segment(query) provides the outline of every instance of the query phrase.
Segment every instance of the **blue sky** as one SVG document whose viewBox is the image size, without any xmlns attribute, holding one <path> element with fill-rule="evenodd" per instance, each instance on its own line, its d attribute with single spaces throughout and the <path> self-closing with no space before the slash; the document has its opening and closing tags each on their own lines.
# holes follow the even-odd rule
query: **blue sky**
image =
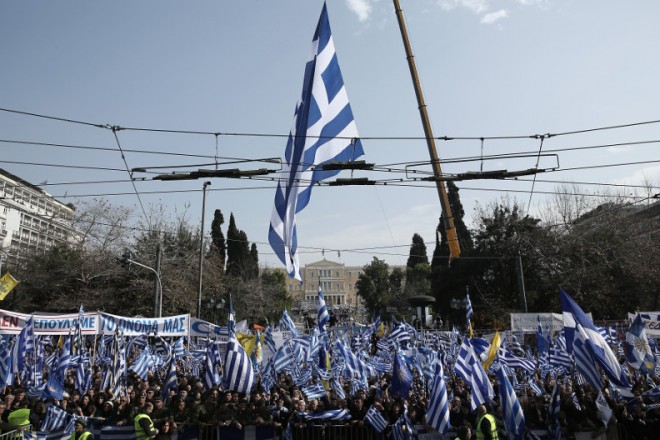
<svg viewBox="0 0 660 440">
<path fill-rule="evenodd" d="M 217 147 L 215 136 L 119 131 L 117 135 L 123 149 L 182 153 L 207 157 L 188 157 L 125 152 L 128 168 L 162 166 L 166 173 L 179 166 L 214 162 L 214 156 L 246 159 L 281 157 L 302 83 L 303 70 L 323 1 L 303 0 L 219 2 L 130 1 L 92 2 L 63 0 L 55 2 L 8 1 L 0 3 L 0 108 L 123 127 L 219 132 Z M 504 137 L 566 132 L 660 120 L 660 60 L 658 54 L 660 3 L 583 0 L 569 1 L 500 0 L 401 0 L 435 136 Z M 368 162 L 380 165 L 427 161 L 428 155 L 394 9 L 390 0 L 328 0 L 328 10 L 339 61 Z M 432 243 L 440 207 L 433 185 L 410 186 L 318 187 L 297 220 L 302 265 L 325 257 L 351 265 L 364 265 L 375 255 L 393 264 L 405 264 L 412 235 L 416 232 Z M 117 205 L 133 206 L 136 219 L 142 214 L 111 130 L 0 112 L 0 139 L 110 148 L 115 151 L 64 148 L 1 142 L 3 168 L 36 184 L 48 182 L 43 188 L 63 201 L 78 204 L 98 195 Z M 644 178 L 660 186 L 657 143 L 616 147 L 559 151 L 557 159 L 542 157 L 540 167 L 555 166 L 558 159 L 561 171 L 539 175 L 530 209 L 536 216 L 559 181 L 639 185 Z M 214 208 L 234 214 L 239 226 L 258 247 L 262 264 L 279 266 L 266 241 L 275 188 L 273 182 L 214 179 L 207 196 L 207 232 Z M 202 181 L 164 182 L 150 180 L 135 183 L 147 212 L 159 205 L 174 216 L 185 213 L 193 224 L 200 223 Z M 553 137 L 543 141 L 543 150 L 659 140 L 659 123 Z M 504 196 L 515 197 L 527 208 L 532 183 L 528 181 L 477 181 L 457 183 L 469 219 L 477 203 L 483 206 Z M 501 169 L 517 170 L 535 167 L 535 156 L 517 160 L 478 161 L 443 164 L 446 173 Z M 482 149 L 485 155 L 539 151 L 539 139 L 485 139 Z M 481 155 L 480 140 L 438 142 L 439 156 L 444 159 Z M 364 174 L 374 179 L 406 178 L 404 174 Z M 599 193 L 608 187 L 581 184 L 584 193 Z M 627 166 L 584 168 L 630 162 L 650 162 Z M 42 165 L 88 166 L 111 170 L 69 168 Z M 252 163 L 240 166 L 241 170 L 273 165 Z M 632 194 L 636 188 L 618 187 Z"/>
</svg>

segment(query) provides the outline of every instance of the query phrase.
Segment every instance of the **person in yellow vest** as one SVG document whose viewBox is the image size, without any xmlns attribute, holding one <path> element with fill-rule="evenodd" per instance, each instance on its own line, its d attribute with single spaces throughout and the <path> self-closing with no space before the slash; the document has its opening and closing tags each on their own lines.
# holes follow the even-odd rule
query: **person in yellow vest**
<svg viewBox="0 0 660 440">
<path fill-rule="evenodd" d="M 477 440 L 499 440 L 497 426 L 495 417 L 487 413 L 487 409 L 483 404 L 476 408 L 476 436 Z"/>
<path fill-rule="evenodd" d="M 7 422 L 14 428 L 18 428 L 30 425 L 30 408 L 20 408 L 22 409 L 17 409 L 10 412 L 7 418 Z"/>
<path fill-rule="evenodd" d="M 94 440 L 94 436 L 91 432 L 87 430 L 87 425 L 85 419 L 81 418 L 78 418 L 75 423 L 74 428 L 74 432 L 70 435 L 70 440 Z"/>
<path fill-rule="evenodd" d="M 144 440 L 151 439 L 157 435 L 159 431 L 154 426 L 154 424 L 151 418 L 144 409 L 141 409 L 138 414 L 134 418 L 134 424 L 136 436 L 136 440 Z"/>
</svg>

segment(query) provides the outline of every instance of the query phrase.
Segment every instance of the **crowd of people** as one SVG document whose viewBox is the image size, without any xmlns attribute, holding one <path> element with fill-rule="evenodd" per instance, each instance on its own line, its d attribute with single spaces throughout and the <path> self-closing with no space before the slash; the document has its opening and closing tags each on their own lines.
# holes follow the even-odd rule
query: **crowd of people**
<svg viewBox="0 0 660 440">
<path fill-rule="evenodd" d="M 301 438 L 329 426 L 343 425 L 346 430 L 374 430 L 365 418 L 369 409 L 375 407 L 389 425 L 381 435 L 388 439 L 391 428 L 405 412 L 412 425 L 421 432 L 434 432 L 424 419 L 430 396 L 430 385 L 414 368 L 412 385 L 406 399 L 392 393 L 392 375 L 385 373 L 369 379 L 368 386 L 354 391 L 349 382 L 343 385 L 343 394 L 329 386 L 323 397 L 309 399 L 288 374 L 281 372 L 271 389 L 263 390 L 259 380 L 249 395 L 223 390 L 222 386 L 206 389 L 200 377 L 178 373 L 178 385 L 164 397 L 161 376 L 150 374 L 145 381 L 130 371 L 127 377 L 125 392 L 116 396 L 101 388 L 101 370 L 94 365 L 93 386 L 85 395 L 76 392 L 71 370 L 65 384 L 66 392 L 62 399 L 29 398 L 29 390 L 16 385 L 5 388 L 0 404 L 0 428 L 4 432 L 28 423 L 37 431 L 44 419 L 48 405 L 54 405 L 79 419 L 82 432 L 91 424 L 95 426 L 135 426 L 135 430 L 144 430 L 145 438 L 174 439 L 188 428 L 241 430 L 250 425 L 266 427 L 282 438 L 289 427 L 293 438 Z M 557 381 L 561 398 L 559 421 L 564 438 L 571 438 L 576 431 L 606 431 L 597 402 L 598 391 L 569 372 L 562 375 L 543 374 L 538 369 L 531 378 L 518 371 L 517 395 L 525 416 L 527 436 L 533 438 L 547 435 L 550 422 L 550 397 Z M 506 438 L 495 376 L 490 376 L 495 391 L 495 399 L 473 411 L 469 385 L 449 369 L 445 369 L 451 431 L 442 438 Z M 632 389 L 638 398 L 631 400 L 616 400 L 604 379 L 602 392 L 612 412 L 609 424 L 636 439 L 651 439 L 660 426 L 660 409 L 653 398 L 641 397 L 642 393 L 660 383 L 659 376 L 638 377 Z M 306 415 L 323 413 L 330 410 L 345 410 L 351 415 L 348 421 L 310 421 Z"/>
</svg>

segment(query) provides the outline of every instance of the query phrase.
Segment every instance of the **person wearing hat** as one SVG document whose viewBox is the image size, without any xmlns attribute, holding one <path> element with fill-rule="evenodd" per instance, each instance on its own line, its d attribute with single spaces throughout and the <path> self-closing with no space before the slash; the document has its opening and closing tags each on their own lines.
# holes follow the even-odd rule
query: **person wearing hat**
<svg viewBox="0 0 660 440">
<path fill-rule="evenodd" d="M 144 412 L 147 402 L 147 395 L 145 391 L 141 391 L 137 396 L 137 400 L 131 409 L 131 418 L 135 418 L 140 412 Z"/>
<path fill-rule="evenodd" d="M 74 428 L 74 432 L 70 435 L 70 440 L 93 440 L 94 438 L 93 434 L 87 429 L 87 424 L 84 418 L 78 418 L 75 422 Z"/>
<path fill-rule="evenodd" d="M 161 421 L 170 418 L 171 412 L 169 408 L 165 404 L 165 403 L 160 395 L 156 395 L 153 400 L 153 407 L 154 405 L 153 413 L 153 417 L 154 421 Z"/>
</svg>

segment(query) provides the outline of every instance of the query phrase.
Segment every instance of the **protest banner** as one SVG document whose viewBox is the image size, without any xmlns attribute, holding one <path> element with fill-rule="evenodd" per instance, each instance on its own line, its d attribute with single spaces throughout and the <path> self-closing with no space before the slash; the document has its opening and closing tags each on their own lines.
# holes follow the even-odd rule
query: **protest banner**
<svg viewBox="0 0 660 440">
<path fill-rule="evenodd" d="M 26 314 L 10 311 L 0 310 L 0 335 L 15 335 L 20 333 L 25 327 L 27 321 L 32 317 L 33 321 L 34 335 L 65 335 L 75 330 L 80 320 L 82 334 L 87 335 L 97 333 L 99 317 L 98 313 L 84 313 L 81 321 L 79 313 L 58 315 L 40 314 Z"/>
<path fill-rule="evenodd" d="M 190 332 L 190 315 L 188 314 L 157 318 L 148 318 L 144 317 L 130 318 L 113 315 L 105 313 L 100 313 L 98 334 L 108 335 L 112 335 L 119 331 L 126 336 L 135 336 L 154 332 L 160 336 L 189 336 Z"/>
<path fill-rule="evenodd" d="M 640 315 L 644 324 L 647 336 L 651 336 L 655 338 L 660 337 L 660 312 L 638 312 Z M 629 323 L 632 323 L 636 317 L 637 313 L 628 313 L 628 317 Z"/>
</svg>

